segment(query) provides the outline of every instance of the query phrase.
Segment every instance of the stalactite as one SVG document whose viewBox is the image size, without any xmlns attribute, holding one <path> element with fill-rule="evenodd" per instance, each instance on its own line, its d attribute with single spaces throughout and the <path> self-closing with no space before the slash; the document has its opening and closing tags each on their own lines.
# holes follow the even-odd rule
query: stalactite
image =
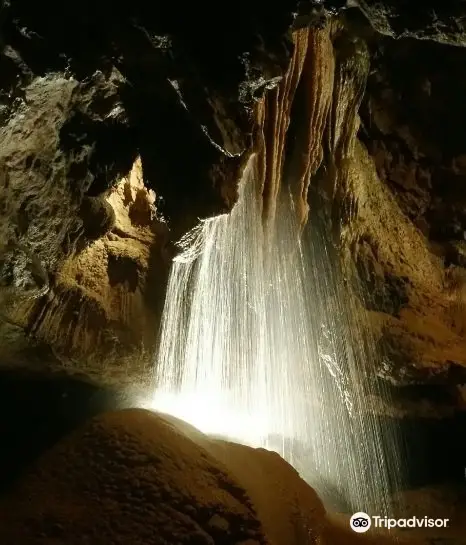
<svg viewBox="0 0 466 545">
<path fill-rule="evenodd" d="M 257 146 L 259 153 L 259 186 L 263 196 L 263 215 L 265 224 L 274 218 L 277 200 L 282 184 L 288 184 L 293 194 L 298 220 L 302 225 L 306 222 L 308 213 L 307 194 L 310 178 L 317 170 L 322 160 L 322 137 L 327 120 L 332 97 L 334 68 L 333 49 L 329 33 L 330 25 L 322 29 L 302 29 L 294 33 L 295 50 L 289 68 L 281 83 L 258 104 L 256 117 L 259 128 Z"/>
<path fill-rule="evenodd" d="M 323 159 L 323 137 L 328 119 L 333 93 L 335 64 L 333 47 L 328 26 L 324 29 L 309 31 L 308 49 L 301 82 L 302 90 L 301 97 L 301 103 L 296 104 L 294 123 L 296 127 L 295 141 L 291 147 L 284 178 L 284 182 L 290 184 L 299 220 L 302 225 L 306 222 L 309 210 L 307 195 L 311 178 L 317 171 Z"/>
<path fill-rule="evenodd" d="M 286 136 L 290 122 L 292 104 L 302 73 L 307 54 L 309 35 L 308 29 L 301 29 L 294 34 L 294 51 L 288 71 L 279 85 L 267 94 L 264 100 L 258 104 L 256 117 L 259 127 L 259 160 L 262 164 L 260 186 L 263 197 L 263 215 L 265 224 L 275 216 L 276 202 L 280 189 L 284 160 Z"/>
</svg>

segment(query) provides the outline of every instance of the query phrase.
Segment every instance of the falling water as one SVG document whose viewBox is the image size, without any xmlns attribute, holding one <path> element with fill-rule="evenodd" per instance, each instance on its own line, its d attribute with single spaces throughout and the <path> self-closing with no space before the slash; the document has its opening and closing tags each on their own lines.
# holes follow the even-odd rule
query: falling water
<svg viewBox="0 0 466 545">
<path fill-rule="evenodd" d="M 338 496 L 340 509 L 387 513 L 386 496 L 389 487 L 388 462 L 385 458 L 381 432 L 374 418 L 364 416 L 364 400 L 361 390 L 364 358 L 372 356 L 351 321 L 323 231 L 311 229 L 300 235 L 291 199 L 285 193 L 279 203 L 274 222 L 264 227 L 252 159 L 244 173 L 238 202 L 231 213 L 204 221 L 181 241 L 182 253 L 174 260 L 164 311 L 160 349 L 157 364 L 157 390 L 153 404 L 155 408 L 182 418 L 207 433 L 227 437 L 252 446 L 262 446 L 278 452 L 299 470 L 329 504 Z"/>
</svg>

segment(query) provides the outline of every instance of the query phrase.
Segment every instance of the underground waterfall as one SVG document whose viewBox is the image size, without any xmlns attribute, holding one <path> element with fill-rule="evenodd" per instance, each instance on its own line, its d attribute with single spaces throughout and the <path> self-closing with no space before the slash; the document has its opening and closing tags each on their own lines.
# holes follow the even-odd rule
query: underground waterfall
<svg viewBox="0 0 466 545">
<path fill-rule="evenodd" d="M 147 2 L 70 4 L 6 0 L 0 8 L 2 80 L 0 99 L 0 478 L 0 545 L 466 545 L 466 78 L 462 78 L 466 54 L 466 14 L 464 2 L 433 3 L 417 12 L 405 1 L 235 3 L 226 5 Z"/>
<path fill-rule="evenodd" d="M 364 360 L 376 358 L 372 344 L 364 336 L 364 326 L 354 322 L 360 318 L 351 313 L 325 231 L 315 225 L 306 227 L 302 233 L 296 217 L 293 200 L 285 188 L 279 200 L 273 224 L 263 225 L 262 203 L 258 186 L 254 155 L 245 169 L 240 188 L 240 197 L 231 214 L 205 220 L 179 243 L 183 251 L 174 261 L 167 293 L 157 365 L 157 389 L 152 405 L 156 409 L 181 418 L 204 432 L 253 446 L 275 450 L 293 465 L 331 507 L 345 511 L 388 512 L 388 490 L 393 487 L 396 459 L 394 450 L 388 455 L 384 442 L 394 449 L 393 439 L 387 440 L 387 429 L 383 433 L 375 417 L 365 410 Z"/>
</svg>

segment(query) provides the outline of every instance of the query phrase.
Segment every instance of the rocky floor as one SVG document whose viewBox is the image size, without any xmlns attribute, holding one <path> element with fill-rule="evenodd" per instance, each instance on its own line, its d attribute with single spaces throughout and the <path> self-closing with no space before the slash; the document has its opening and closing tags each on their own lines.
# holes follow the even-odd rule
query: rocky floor
<svg viewBox="0 0 466 545">
<path fill-rule="evenodd" d="M 200 544 L 263 545 L 294 545 L 313 544 L 340 545 L 352 543 L 394 543 L 393 537 L 374 533 L 362 537 L 352 533 L 342 519 L 328 517 L 321 502 L 312 488 L 300 479 L 296 471 L 275 453 L 208 438 L 180 421 L 143 410 L 131 410 L 106 413 L 92 420 L 71 434 L 42 456 L 9 492 L 0 497 L 2 517 L 0 524 L 0 539 L 6 545 L 26 545 L 62 543 L 124 544 L 130 541 L 150 545 Z M 417 543 L 415 539 L 399 539 L 399 543 Z"/>
<path fill-rule="evenodd" d="M 357 536 L 348 527 L 348 515 L 331 516 L 328 523 L 321 504 L 314 493 L 278 455 L 206 438 L 192 428 L 169 419 L 165 421 L 144 410 L 127 410 L 137 404 L 135 396 L 93 386 L 85 382 L 64 378 L 1 373 L 0 378 L 0 431 L 2 438 L 0 449 L 0 501 L 3 513 L 10 513 L 0 526 L 1 542 L 9 545 L 54 543 L 55 538 L 72 545 L 75 533 L 88 534 L 91 541 L 114 532 L 115 541 L 129 539 L 127 532 L 136 532 L 140 513 L 147 522 L 152 515 L 140 502 L 153 504 L 155 498 L 162 498 L 170 512 L 181 502 L 185 506 L 206 501 L 202 497 L 217 498 L 218 504 L 198 508 L 202 520 L 201 529 L 214 539 L 225 531 L 225 513 L 230 509 L 235 513 L 232 524 L 262 526 L 263 538 L 234 535 L 235 543 L 251 541 L 286 545 L 313 542 L 306 532 L 319 537 L 319 544 L 390 543 L 392 538 L 370 534 Z M 448 458 L 462 428 L 443 422 L 431 423 L 417 421 L 405 426 L 405 452 L 401 461 L 409 470 L 403 491 L 392 500 L 399 517 L 426 516 L 452 518 L 451 528 L 436 532 L 405 531 L 400 535 L 410 543 L 462 545 L 466 500 L 462 460 L 455 461 Z M 242 489 L 255 506 L 248 516 L 249 503 L 241 504 L 246 511 L 241 516 L 235 506 Z M 165 473 L 153 474 L 156 458 L 163 465 Z M 129 524 L 108 526 L 109 521 L 125 517 Z M 181 527 L 192 517 L 188 510 L 185 515 L 179 514 Z M 222 480 L 219 464 L 233 480 Z M 154 516 L 154 525 L 164 524 L 160 513 Z M 102 501 L 109 502 L 104 511 L 96 506 Z M 187 472 L 193 472 L 191 481 L 182 476 Z M 87 423 L 91 417 L 98 417 L 91 424 Z M 202 525 L 212 519 L 211 527 Z M 127 506 L 126 498 L 136 506 Z M 245 515 L 245 524 L 237 522 Z"/>
</svg>

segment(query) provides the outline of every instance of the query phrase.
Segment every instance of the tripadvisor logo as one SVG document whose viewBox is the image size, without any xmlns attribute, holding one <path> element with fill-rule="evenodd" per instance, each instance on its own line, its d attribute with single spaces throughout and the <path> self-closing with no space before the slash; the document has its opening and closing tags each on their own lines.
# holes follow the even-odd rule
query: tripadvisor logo
<svg viewBox="0 0 466 545">
<path fill-rule="evenodd" d="M 366 532 L 372 525 L 376 528 L 384 528 L 388 529 L 399 528 L 431 528 L 435 527 L 440 528 L 448 527 L 449 519 L 434 519 L 426 516 L 421 518 L 415 517 L 395 519 L 381 516 L 370 516 L 363 512 L 358 512 L 353 514 L 350 520 L 350 526 L 352 530 L 358 533 Z"/>
<path fill-rule="evenodd" d="M 350 526 L 352 530 L 358 533 L 362 533 L 368 531 L 371 526 L 371 520 L 370 516 L 363 512 L 358 512 L 353 514 L 350 520 Z"/>
</svg>

